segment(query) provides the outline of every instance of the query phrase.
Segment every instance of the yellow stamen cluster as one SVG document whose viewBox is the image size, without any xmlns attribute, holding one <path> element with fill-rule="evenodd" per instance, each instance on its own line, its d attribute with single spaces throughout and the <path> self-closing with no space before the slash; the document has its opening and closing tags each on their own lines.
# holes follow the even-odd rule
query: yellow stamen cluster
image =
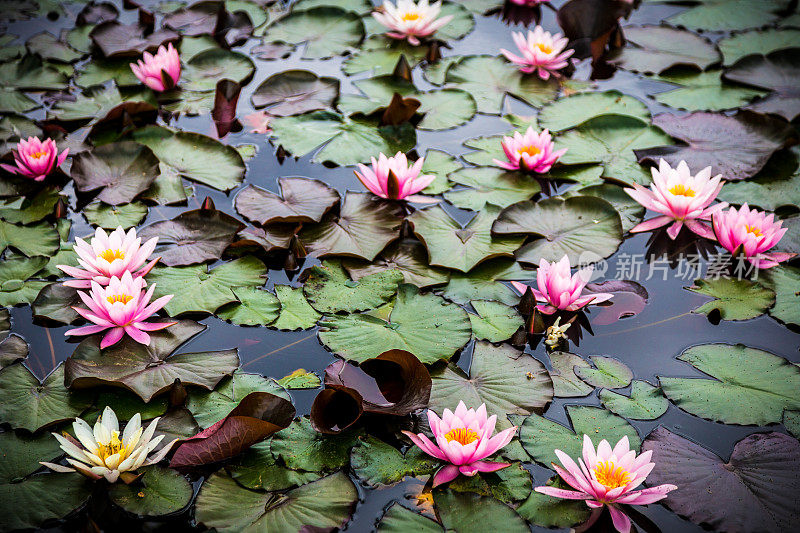
<svg viewBox="0 0 800 533">
<path fill-rule="evenodd" d="M 119 302 L 126 304 L 133 299 L 133 296 L 125 294 L 118 294 L 111 296 L 107 297 L 107 301 L 112 304 Z"/>
<path fill-rule="evenodd" d="M 678 195 L 688 197 L 694 197 L 697 193 L 690 188 L 686 187 L 682 184 L 678 184 L 667 190 L 674 195 Z"/>
<path fill-rule="evenodd" d="M 118 249 L 107 249 L 98 255 L 98 257 L 103 259 L 110 263 L 117 259 L 121 260 L 125 258 L 125 254 L 122 250 Z"/>
<path fill-rule="evenodd" d="M 29 157 L 36 159 L 38 159 L 42 157 L 47 155 L 47 152 L 41 151 L 31 153 Z"/>
<path fill-rule="evenodd" d="M 108 444 L 105 445 L 101 444 L 98 445 L 98 449 L 96 455 L 104 462 L 110 457 L 118 453 L 120 457 L 120 462 L 128 456 L 129 452 L 125 447 L 119 436 L 119 431 L 114 431 Z"/>
<path fill-rule="evenodd" d="M 414 21 L 419 19 L 420 18 L 420 14 L 416 12 L 407 12 L 402 15 L 401 19 L 404 21 Z"/>
<path fill-rule="evenodd" d="M 455 440 L 464 446 L 473 442 L 479 438 L 479 435 L 475 431 L 471 429 L 461 428 L 452 429 L 452 430 L 445 434 L 445 438 L 446 438 L 448 442 Z"/>
<path fill-rule="evenodd" d="M 553 48 L 543 43 L 537 43 L 536 46 L 540 51 L 544 53 L 549 54 L 553 52 Z"/>
<path fill-rule="evenodd" d="M 539 154 L 542 152 L 541 151 L 538 147 L 534 146 L 526 146 L 519 149 L 518 152 L 519 155 L 526 154 L 530 156 L 534 156 Z"/>
<path fill-rule="evenodd" d="M 597 481 L 608 489 L 614 489 L 626 485 L 632 481 L 632 475 L 627 471 L 620 467 L 616 467 L 612 461 L 604 461 L 598 463 L 593 470 Z"/>
<path fill-rule="evenodd" d="M 754 226 L 746 225 L 746 232 L 755 235 L 756 237 L 760 237 L 763 235 L 760 227 Z"/>
</svg>

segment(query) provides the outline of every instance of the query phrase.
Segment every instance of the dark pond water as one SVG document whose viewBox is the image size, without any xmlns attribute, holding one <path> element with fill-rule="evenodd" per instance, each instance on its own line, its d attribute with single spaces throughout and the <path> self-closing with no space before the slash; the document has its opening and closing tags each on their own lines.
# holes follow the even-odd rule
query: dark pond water
<svg viewBox="0 0 800 533">
<path fill-rule="evenodd" d="M 593 334 L 585 333 L 579 347 L 570 347 L 582 356 L 605 355 L 619 359 L 631 369 L 636 379 L 657 383 L 658 376 L 699 377 L 703 374 L 675 358 L 692 345 L 718 342 L 747 344 L 800 364 L 800 338 L 797 332 L 764 314 L 754 320 L 712 323 L 706 316 L 690 312 L 709 299 L 683 289 L 693 284 L 694 277 L 643 262 L 639 281 L 649 292 L 648 304 L 640 314 L 605 325 L 593 325 Z M 238 327 L 212 316 L 199 320 L 209 328 L 182 348 L 188 352 L 237 348 L 245 371 L 280 378 L 301 367 L 321 376 L 325 367 L 337 359 L 317 339 L 316 329 L 292 332 L 278 331 L 263 327 Z M 319 179 L 341 191 L 363 189 L 350 168 L 329 168 L 311 162 L 309 157 L 279 159 L 263 135 L 244 130 L 227 136 L 223 141 L 230 145 L 255 144 L 258 153 L 247 162 L 246 183 L 276 191 L 278 177 L 303 176 Z M 642 438 L 659 425 L 696 441 L 726 460 L 736 442 L 753 432 L 786 430 L 778 424 L 768 428 L 720 424 L 693 416 L 671 404 L 666 413 L 655 421 L 630 421 Z M 31 347 L 26 365 L 41 378 L 73 352 L 77 341 L 67 341 L 63 334 L 69 327 L 46 327 L 33 321 L 29 305 L 12 308 L 12 331 L 24 337 Z M 298 68 L 341 79 L 341 94 L 356 92 L 351 81 L 366 78 L 365 74 L 348 77 L 341 72 L 341 57 L 325 60 L 303 60 L 301 47 L 288 58 L 272 61 L 255 60 L 257 69 L 253 78 L 242 90 L 237 113 L 241 117 L 253 111 L 249 97 L 264 79 L 278 72 Z M 431 147 L 457 155 L 468 151 L 461 142 L 472 137 L 506 133 L 510 125 L 499 117 L 479 114 L 464 126 L 437 132 L 418 132 L 417 153 L 422 154 Z M 497 16 L 476 16 L 476 27 L 465 39 L 451 42 L 444 55 L 494 53 L 500 48 L 513 48 L 510 27 Z M 360 498 L 353 516 L 343 530 L 355 532 L 372 531 L 387 505 L 411 492 L 413 482 L 408 480 L 388 488 L 373 491 L 357 483 Z M 662 84 L 620 69 L 609 79 L 596 81 L 596 90 L 616 89 L 644 101 L 653 114 L 666 111 L 682 114 L 660 104 L 649 95 Z M 211 197 L 218 209 L 238 217 L 232 203 L 237 190 L 225 193 L 194 183 L 194 194 L 186 206 L 152 207 L 141 226 L 170 218 L 186 210 L 198 207 L 204 198 Z M 57 35 L 64 28 L 71 28 L 81 4 L 65 4 L 66 15 L 8 23 L 3 30 L 23 40 L 44 30 Z M 664 532 L 700 532 L 700 528 L 659 505 L 651 505 L 641 511 Z M 640 257 L 648 247 L 648 234 L 627 237 L 617 253 L 607 260 L 606 277 L 615 277 L 630 256 Z M 656 24 L 686 7 L 646 3 L 634 11 L 625 25 Z M 583 398 L 555 398 L 544 416 L 568 424 L 564 405 L 601 405 L 596 391 Z M 213 124 L 208 116 L 190 117 L 182 116 L 171 123 L 175 128 L 214 136 Z M 192 517 L 184 516 L 161 526 L 133 521 L 116 526 L 123 530 L 188 529 Z M 308 413 L 318 389 L 289 391 L 299 416 Z M 94 231 L 79 212 L 71 212 L 71 239 Z M 297 272 L 289 274 L 279 269 L 270 269 L 267 285 L 296 283 Z M 528 464 L 535 486 L 545 482 L 553 472 L 534 463 Z M 559 31 L 554 10 L 544 8 L 541 24 L 549 31 Z M 534 111 L 520 101 L 507 98 L 508 111 L 526 116 Z M 445 210 L 458 220 L 466 223 L 473 214 L 444 203 Z M 585 60 L 578 65 L 572 79 L 586 80 L 592 69 Z M 469 369 L 471 343 L 458 358 L 459 367 Z M 527 348 L 537 359 L 547 363 L 547 354 L 541 342 L 535 349 Z M 82 518 L 55 527 L 86 530 Z M 421 88 L 431 88 L 416 68 L 413 81 Z M 233 49 L 247 54 L 258 38 Z M 133 21 L 135 14 L 123 10 L 119 20 Z M 36 120 L 45 117 L 40 109 L 28 115 Z M 314 258 L 307 258 L 303 268 L 316 264 Z M 715 41 L 726 34 L 709 34 Z M 75 198 L 70 184 L 64 191 Z M 547 531 L 533 525 L 532 531 Z M 554 1 L 557 8 L 564 2 Z"/>
</svg>

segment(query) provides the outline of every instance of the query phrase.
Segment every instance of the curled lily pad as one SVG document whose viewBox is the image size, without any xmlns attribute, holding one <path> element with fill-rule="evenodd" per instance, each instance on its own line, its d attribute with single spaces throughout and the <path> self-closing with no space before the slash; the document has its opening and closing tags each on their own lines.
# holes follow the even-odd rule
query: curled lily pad
<svg viewBox="0 0 800 533">
<path fill-rule="evenodd" d="M 363 413 L 363 400 L 358 392 L 348 387 L 333 385 L 322 390 L 315 398 L 310 411 L 310 418 L 313 429 L 323 434 L 336 435 L 353 427 L 361 417 Z"/>
<path fill-rule="evenodd" d="M 180 346 L 204 330 L 205 326 L 190 320 L 183 320 L 166 329 L 151 333 L 151 345 L 145 346 L 126 338 L 116 345 L 101 351 L 99 347 L 99 339 L 95 336 L 86 339 L 80 343 L 65 365 L 65 382 L 70 387 L 81 389 L 107 385 L 125 388 L 140 396 L 146 402 L 170 389 L 177 378 L 185 385 L 193 385 L 210 390 L 214 388 L 223 377 L 231 375 L 240 363 L 236 349 L 222 351 L 173 354 Z"/>
<path fill-rule="evenodd" d="M 290 178 L 285 177 L 277 179 L 281 193 L 279 195 L 255 186 L 249 185 L 238 193 L 235 200 L 236 211 L 248 219 L 263 225 L 279 222 L 320 222 L 324 214 L 339 202 L 339 194 L 334 190 L 321 181 L 308 178 Z"/>
<path fill-rule="evenodd" d="M 396 292 L 398 283 L 402 281 L 402 274 L 396 270 L 389 270 L 364 276 L 357 280 L 350 280 L 340 262 L 330 261 L 324 261 L 321 266 L 313 266 L 303 289 L 307 300 L 318 311 L 325 313 L 330 313 L 343 311 L 354 312 L 375 308 L 387 302 Z"/>
<path fill-rule="evenodd" d="M 159 174 L 159 160 L 148 147 L 134 142 L 127 141 L 104 145 L 74 156 L 70 173 L 79 190 L 84 192 L 102 189 L 96 199 L 114 206 L 130 202 L 149 187 Z"/>
<path fill-rule="evenodd" d="M 327 77 L 320 77 L 311 72 L 302 70 L 289 70 L 274 75 L 267 79 L 258 86 L 250 98 L 255 108 L 267 107 L 271 116 L 284 116 L 301 114 L 306 112 L 332 108 L 334 102 L 339 94 L 339 79 Z"/>
<path fill-rule="evenodd" d="M 619 20 L 629 14 L 632 7 L 630 3 L 619 0 L 570 0 L 560 7 L 557 13 L 557 20 L 565 35 L 570 41 L 569 45 L 576 51 L 575 56 L 579 58 L 591 57 L 596 60 L 603 56 L 607 49 L 624 44 L 621 34 Z"/>
<path fill-rule="evenodd" d="M 263 392 L 252 392 L 243 398 L 241 402 L 224 418 L 192 437 L 183 441 L 175 452 L 170 463 L 171 468 L 188 468 L 218 462 L 235 456 L 261 440 L 289 426 L 295 415 L 295 408 L 290 402 L 278 396 Z"/>
</svg>

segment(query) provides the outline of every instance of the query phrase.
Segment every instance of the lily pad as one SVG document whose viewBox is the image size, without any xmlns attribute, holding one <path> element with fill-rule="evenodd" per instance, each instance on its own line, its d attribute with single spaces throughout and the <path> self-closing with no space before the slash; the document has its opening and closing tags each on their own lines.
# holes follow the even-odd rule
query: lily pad
<svg viewBox="0 0 800 533">
<path fill-rule="evenodd" d="M 395 501 L 387 510 L 382 517 L 380 522 L 377 527 L 377 532 L 382 533 L 406 533 L 409 531 L 414 531 L 420 533 L 443 533 L 444 530 L 440 524 L 433 520 L 404 507 L 399 503 Z"/>
<path fill-rule="evenodd" d="M 320 222 L 324 214 L 339 202 L 339 194 L 334 190 L 321 181 L 308 178 L 290 178 L 284 177 L 277 180 L 281 192 L 280 196 L 274 193 L 255 186 L 249 185 L 238 193 L 235 200 L 236 211 L 248 219 L 263 225 L 279 222 Z"/>
<path fill-rule="evenodd" d="M 800 443 L 792 437 L 777 433 L 759 433 L 748 436 L 736 443 L 727 463 L 711 451 L 660 426 L 645 440 L 644 449 L 653 451 L 653 461 L 657 466 L 648 478 L 651 486 L 667 483 L 679 485 L 679 489 L 670 493 L 664 502 L 667 507 L 696 523 L 702 523 L 720 531 L 780 530 L 792 527 L 800 518 L 800 513 L 794 504 L 792 495 L 800 486 Z"/>
<path fill-rule="evenodd" d="M 84 393 L 70 393 L 65 386 L 65 366 L 60 364 L 41 382 L 22 362 L 4 368 L 0 372 L 0 391 L 4 399 L 0 407 L 0 421 L 7 423 L 13 428 L 23 428 L 32 432 L 78 416 L 92 403 L 92 395 Z M 30 394 L 35 390 L 37 394 Z"/>
<path fill-rule="evenodd" d="M 85 503 L 91 494 L 92 486 L 89 482 L 71 473 L 60 473 L 33 476 L 20 483 L 0 484 L 0 510 L 3 514 L 3 527 L 9 530 L 35 529 L 41 527 L 48 521 L 65 517 L 72 511 Z"/>
<path fill-rule="evenodd" d="M 347 260 L 343 264 L 352 278 L 356 280 L 364 276 L 382 272 L 388 269 L 399 270 L 403 275 L 404 281 L 421 288 L 446 283 L 449 279 L 450 273 L 445 269 L 430 266 L 428 262 L 428 254 L 424 245 L 415 240 L 405 239 L 391 244 L 372 262 Z"/>
<path fill-rule="evenodd" d="M 371 261 L 392 241 L 399 237 L 399 228 L 401 220 L 398 215 L 397 206 L 387 202 L 377 200 L 369 194 L 348 192 L 345 196 L 338 214 L 328 213 L 319 224 L 305 226 L 299 237 L 309 252 L 321 256 L 336 255 L 359 258 Z"/>
<path fill-rule="evenodd" d="M 427 455 L 416 447 L 412 447 L 404 453 L 372 436 L 367 436 L 354 446 L 351 452 L 351 464 L 355 473 L 361 481 L 371 487 L 391 485 L 403 480 L 407 476 L 432 475 L 440 464 L 438 460 Z"/>
<path fill-rule="evenodd" d="M 292 390 L 315 389 L 321 387 L 321 380 L 316 374 L 309 372 L 304 369 L 300 368 L 285 376 L 277 381 L 278 384 L 288 390 Z"/>
<path fill-rule="evenodd" d="M 504 208 L 515 203 L 529 199 L 542 190 L 537 181 L 519 172 L 509 172 L 499 168 L 487 167 L 470 167 L 456 170 L 449 175 L 449 179 L 455 184 L 465 186 L 465 188 L 452 189 L 444 193 L 445 198 L 451 203 L 459 208 L 480 211 L 488 204 Z M 497 139 L 498 147 L 501 140 Z"/>
<path fill-rule="evenodd" d="M 351 280 L 340 262 L 330 261 L 324 261 L 321 265 L 312 267 L 310 274 L 304 285 L 304 293 L 308 302 L 318 311 L 325 313 L 332 313 L 344 311 L 351 313 L 375 308 L 387 302 L 395 293 L 398 285 L 403 279 L 402 274 L 396 270 L 389 270 L 365 276 L 357 280 Z"/>
<path fill-rule="evenodd" d="M 258 531 L 264 533 L 276 533 L 313 528 L 324 530 L 341 527 L 347 522 L 358 497 L 356 488 L 347 476 L 340 472 L 288 491 L 282 494 L 248 489 L 242 487 L 226 474 L 218 472 L 212 475 L 203 485 L 197 498 L 196 509 L 197 522 L 222 533 L 244 531 Z"/>
<path fill-rule="evenodd" d="M 77 293 L 77 289 L 65 286 L 60 282 L 46 283 L 38 292 L 31 304 L 34 317 L 42 317 L 66 324 L 70 324 L 78 320 L 81 316 L 71 307 L 83 305 Z M 0 272 L 3 270 L 0 266 Z"/>
<path fill-rule="evenodd" d="M 535 414 L 526 418 L 520 429 L 520 440 L 524 448 L 536 462 L 548 466 L 559 461 L 553 450 L 559 449 L 571 457 L 576 458 L 582 455 L 583 435 L 589 435 L 596 446 L 602 438 L 606 440 L 613 446 L 623 437 L 627 436 L 632 450 L 639 450 L 641 441 L 635 429 L 624 419 L 604 409 L 590 406 L 577 406 L 571 405 L 566 407 L 567 415 L 572 425 L 572 430 L 560 424 Z"/>
<path fill-rule="evenodd" d="M 0 220 L 0 253 L 10 247 L 29 257 L 40 256 L 52 256 L 58 249 L 60 240 L 56 229 L 45 221 L 31 225 L 19 226 Z"/>
<path fill-rule="evenodd" d="M 457 531 L 461 533 L 477 533 L 486 531 L 487 524 L 502 524 L 503 531 L 511 533 L 528 533 L 530 529 L 523 519 L 511 508 L 493 498 L 478 495 L 473 493 L 446 490 L 434 492 L 434 501 L 441 517 L 442 522 L 446 530 Z"/>
<path fill-rule="evenodd" d="M 365 31 L 360 17 L 355 13 L 334 7 L 322 6 L 311 8 L 307 10 L 293 10 L 292 13 L 270 26 L 264 36 L 265 42 L 278 42 L 296 45 L 306 43 L 303 57 L 307 59 L 321 59 L 343 54 L 358 45 L 364 37 Z"/>
<path fill-rule="evenodd" d="M 772 91 L 768 96 L 747 107 L 757 112 L 777 114 L 790 121 L 800 115 L 800 91 L 794 82 L 800 74 L 800 61 L 797 56 L 800 49 L 800 43 L 797 48 L 775 51 L 766 56 L 757 55 L 743 58 L 726 71 L 724 75 L 725 79 L 749 86 Z"/>
<path fill-rule="evenodd" d="M 219 48 L 212 48 L 191 56 L 181 74 L 180 84 L 181 88 L 188 91 L 207 92 L 215 91 L 218 81 L 223 78 L 239 83 L 243 83 L 251 78 L 255 70 L 255 66 L 250 58 L 243 54 Z"/>
<path fill-rule="evenodd" d="M 652 122 L 671 136 L 684 141 L 686 145 L 659 146 L 654 148 L 636 147 L 635 152 L 639 162 L 657 163 L 662 158 L 674 167 L 684 160 L 692 170 L 712 166 L 712 174 L 723 174 L 727 180 L 739 180 L 749 178 L 761 170 L 774 152 L 786 146 L 793 135 L 789 126 L 779 119 L 743 110 L 732 116 L 702 112 L 697 112 L 679 117 L 671 114 L 657 115 Z"/>
<path fill-rule="evenodd" d="M 492 226 L 501 209 L 491 205 L 485 207 L 473 217 L 467 225 L 463 227 L 456 221 L 439 205 L 419 210 L 406 219 L 411 223 L 414 232 L 427 248 L 431 265 L 444 267 L 467 272 L 480 262 L 497 257 L 509 257 L 525 241 L 523 236 L 506 236 L 494 237 L 491 232 Z"/>
<path fill-rule="evenodd" d="M 502 211 L 495 222 L 492 229 L 493 233 L 501 235 L 517 234 L 530 234 L 540 237 L 524 245 L 516 252 L 517 260 L 538 265 L 541 260 L 557 261 L 567 254 L 571 265 L 575 266 L 590 259 L 596 261 L 608 257 L 614 253 L 622 242 L 622 228 L 619 213 L 607 202 L 599 198 L 579 196 L 565 199 L 552 198 L 535 203 L 531 201 L 517 203 Z"/>
<path fill-rule="evenodd" d="M 477 313 L 469 316 L 475 338 L 495 343 L 504 341 L 510 338 L 520 327 L 524 327 L 524 322 L 517 310 L 502 303 L 482 300 L 477 300 L 471 302 Z"/>
<path fill-rule="evenodd" d="M 12 306 L 20 304 L 30 304 L 36 299 L 38 294 L 49 282 L 30 279 L 42 270 L 47 263 L 47 258 L 38 256 L 31 258 L 17 257 L 4 259 L 0 264 L 0 306 Z"/>
<path fill-rule="evenodd" d="M 785 323 L 800 324 L 800 279 L 800 269 L 787 266 L 778 266 L 761 273 L 761 283 L 775 292 L 775 304 L 769 311 L 769 315 Z"/>
<path fill-rule="evenodd" d="M 751 179 L 727 183 L 723 187 L 718 197 L 721 200 L 740 205 L 746 203 L 753 207 L 774 211 L 783 206 L 792 206 L 800 203 L 800 170 L 798 170 L 798 157 L 795 150 L 777 152 L 758 173 Z"/>
<path fill-rule="evenodd" d="M 148 211 L 148 206 L 141 202 L 135 202 L 117 206 L 107 204 L 100 201 L 96 201 L 89 204 L 83 209 L 83 213 L 89 223 L 108 230 L 112 230 L 120 227 L 127 229 L 138 225 L 146 218 Z"/>
<path fill-rule="evenodd" d="M 349 451 L 355 444 L 357 440 L 357 435 L 351 432 L 338 435 L 324 435 L 314 430 L 307 418 L 303 417 L 295 421 L 286 429 L 276 434 L 273 438 L 271 444 L 271 450 L 274 456 L 281 459 L 289 468 L 303 470 L 309 472 L 333 471 L 347 466 L 349 459 Z"/>
<path fill-rule="evenodd" d="M 517 512 L 528 521 L 536 525 L 549 528 L 568 528 L 587 521 L 590 515 L 590 510 L 583 501 L 577 501 L 558 498 L 532 491 L 528 499 L 517 508 Z M 545 485 L 554 485 L 567 490 L 572 490 L 564 482 L 551 480 Z"/>
<path fill-rule="evenodd" d="M 289 70 L 273 75 L 260 84 L 255 90 L 251 98 L 254 108 L 268 107 L 269 115 L 276 116 L 282 116 L 295 115 L 317 110 L 330 109 L 339 94 L 339 82 L 338 78 L 320 77 L 312 72 L 301 70 Z"/>
<path fill-rule="evenodd" d="M 94 27 L 89 35 L 92 40 L 99 48 L 105 57 L 113 57 L 117 56 L 132 57 L 141 56 L 144 51 L 155 52 L 157 48 L 165 42 L 177 40 L 180 36 L 172 30 L 163 28 L 148 34 L 145 26 L 139 23 L 123 24 L 117 21 L 106 21 Z"/>
<path fill-rule="evenodd" d="M 614 358 L 598 356 L 589 356 L 595 368 L 588 366 L 575 366 L 575 375 L 593 387 L 614 388 L 618 388 L 625 387 L 629 385 L 633 376 L 632 371 L 622 362 Z"/>
<path fill-rule="evenodd" d="M 787 4 L 787 0 L 764 0 L 756 5 L 746 0 L 701 0 L 697 5 L 670 17 L 665 20 L 670 24 L 687 28 L 691 30 L 726 31 L 742 30 L 766 26 L 779 18 L 776 12 L 783 10 Z"/>
<path fill-rule="evenodd" d="M 616 209 L 620 216 L 621 220 L 623 233 L 626 233 L 636 225 L 641 222 L 645 214 L 645 208 L 640 204 L 631 198 L 621 187 L 608 183 L 604 183 L 596 185 L 591 185 L 578 188 L 572 188 L 561 195 L 565 198 L 576 196 L 593 196 L 607 201 Z"/>
<path fill-rule="evenodd" d="M 290 469 L 283 465 L 278 463 L 271 452 L 271 442 L 268 440 L 254 445 L 248 450 L 238 457 L 233 459 L 226 467 L 227 471 L 239 485 L 252 489 L 261 489 L 269 491 L 284 490 L 309 483 L 323 477 L 320 473 L 295 470 Z"/>
<path fill-rule="evenodd" d="M 70 173 L 79 191 L 84 192 L 102 189 L 97 196 L 98 200 L 114 206 L 128 203 L 146 190 L 159 174 L 159 160 L 150 149 L 135 142 L 120 142 L 100 146 L 74 156 Z"/>
<path fill-rule="evenodd" d="M 194 493 L 192 486 L 186 478 L 174 470 L 157 466 L 151 466 L 139 470 L 143 476 L 131 484 L 115 483 L 109 487 L 109 498 L 117 505 L 126 511 L 135 515 L 151 517 L 166 515 L 177 512 L 190 504 Z"/>
<path fill-rule="evenodd" d="M 711 297 L 715 299 L 693 310 L 696 313 L 709 314 L 716 311 L 723 320 L 747 320 L 763 315 L 775 302 L 775 292 L 749 280 L 726 277 L 705 280 L 701 279 L 696 281 L 694 286 L 687 288 L 691 291 Z"/>
<path fill-rule="evenodd" d="M 426 56 L 427 48 L 420 46 L 416 47 L 405 42 L 380 36 L 372 36 L 363 42 L 359 50 L 345 60 L 342 65 L 342 69 L 345 74 L 353 75 L 368 71 L 375 76 L 391 74 L 403 56 L 412 68 L 421 62 Z"/>
<path fill-rule="evenodd" d="M 691 32 L 665 26 L 626 26 L 623 31 L 627 44 L 611 60 L 614 64 L 631 71 L 657 74 L 677 65 L 690 65 L 702 71 L 721 60 L 721 55 L 712 42 Z"/>
<path fill-rule="evenodd" d="M 539 126 L 554 131 L 561 131 L 575 127 L 595 117 L 602 115 L 612 115 L 627 116 L 639 119 L 645 123 L 649 122 L 650 113 L 646 105 L 634 97 L 615 90 L 610 91 L 581 93 L 574 94 L 544 105 L 538 116 Z"/>
<path fill-rule="evenodd" d="M 183 320 L 165 329 L 151 333 L 151 342 L 149 346 L 142 345 L 126 337 L 117 344 L 101 351 L 98 336 L 88 338 L 81 342 L 65 364 L 65 383 L 70 387 L 80 389 L 106 385 L 121 387 L 137 394 L 146 402 L 170 389 L 177 378 L 181 383 L 211 390 L 226 376 L 230 376 L 239 365 L 239 358 L 236 349 L 172 355 L 179 347 L 204 330 L 205 326 L 190 320 Z"/>
<path fill-rule="evenodd" d="M 157 283 L 155 297 L 171 294 L 175 296 L 164 308 L 171 317 L 184 313 L 207 313 L 212 314 L 223 305 L 237 301 L 232 289 L 239 287 L 258 287 L 264 284 L 267 274 L 267 268 L 260 260 L 252 256 L 247 256 L 220 265 L 209 270 L 207 265 L 200 265 L 177 267 L 158 267 L 149 273 L 148 282 Z"/>
<path fill-rule="evenodd" d="M 334 352 L 349 360 L 362 361 L 375 357 L 390 349 L 402 349 L 412 353 L 426 364 L 449 358 L 469 341 L 471 334 L 471 327 L 466 311 L 432 294 L 420 294 L 417 287 L 401 283 L 394 303 L 371 312 L 359 314 L 325 316 L 320 324 L 319 339 Z"/>
<path fill-rule="evenodd" d="M 760 90 L 728 84 L 721 79 L 722 71 L 717 69 L 699 73 L 694 71 L 673 69 L 668 73 L 661 74 L 657 79 L 677 85 L 678 87 L 655 95 L 656 100 L 661 103 L 677 109 L 684 109 L 692 111 L 705 110 L 715 111 L 736 108 L 745 105 L 756 97 L 766 94 Z"/>
<path fill-rule="evenodd" d="M 796 393 L 800 384 L 800 368 L 786 360 L 769 352 L 741 345 L 715 344 L 705 344 L 690 348 L 682 353 L 678 358 L 714 379 L 659 377 L 665 395 L 678 407 L 696 416 L 727 424 L 745 424 L 766 425 L 772 423 L 780 423 L 784 409 L 800 409 L 800 399 Z"/>
<path fill-rule="evenodd" d="M 443 296 L 459 304 L 465 304 L 472 300 L 494 300 L 509 305 L 516 305 L 519 301 L 519 295 L 500 281 L 516 281 L 525 280 L 531 278 L 531 273 L 523 270 L 515 260 L 500 258 L 488 261 L 474 268 L 469 272 L 464 274 L 456 272 L 452 273 L 449 281 L 442 291 Z"/>
<path fill-rule="evenodd" d="M 280 303 L 280 313 L 278 317 L 270 326 L 282 330 L 287 330 L 308 329 L 314 327 L 321 316 L 307 301 L 303 293 L 303 288 L 295 288 L 285 285 L 276 285 L 275 288 L 276 295 Z"/>
<path fill-rule="evenodd" d="M 800 30 L 788 28 L 769 29 L 748 31 L 734 34 L 720 40 L 717 44 L 724 58 L 723 65 L 728 66 L 732 65 L 745 56 L 756 54 L 766 55 L 773 51 L 800 46 Z"/>
<path fill-rule="evenodd" d="M 228 320 L 235 324 L 240 325 L 254 326 L 258 325 L 265 326 L 275 321 L 278 317 L 281 306 L 276 296 L 268 291 L 253 287 L 237 287 L 231 289 L 238 301 L 225 306 L 215 313 L 221 320 Z"/>
<path fill-rule="evenodd" d="M 233 147 L 227 146 L 212 138 L 195 133 L 180 131 L 176 132 L 159 126 L 151 126 L 135 131 L 133 135 L 136 141 L 149 147 L 161 162 L 173 167 L 179 175 L 223 191 L 227 191 L 241 185 L 245 171 L 245 166 L 241 156 Z"/>
<path fill-rule="evenodd" d="M 587 395 L 593 391 L 594 387 L 583 381 L 576 373 L 576 369 L 582 367 L 586 368 L 590 366 L 588 362 L 578 355 L 572 353 L 558 351 L 550 353 L 550 360 L 552 368 L 549 372 L 553 383 L 555 397 L 582 397 Z"/>
<path fill-rule="evenodd" d="M 664 397 L 660 388 L 652 385 L 645 381 L 633 380 L 629 397 L 605 389 L 600 391 L 599 396 L 604 407 L 616 414 L 630 419 L 643 420 L 654 420 L 660 417 L 667 411 L 669 404 L 668 400 Z"/>
</svg>

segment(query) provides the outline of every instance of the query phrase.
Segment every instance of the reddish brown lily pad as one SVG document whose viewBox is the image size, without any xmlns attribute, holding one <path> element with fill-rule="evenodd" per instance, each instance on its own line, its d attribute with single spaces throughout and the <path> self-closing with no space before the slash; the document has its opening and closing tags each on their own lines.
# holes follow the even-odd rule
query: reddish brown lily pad
<svg viewBox="0 0 800 533">
<path fill-rule="evenodd" d="M 321 181 L 308 178 L 297 177 L 293 178 L 279 178 L 280 196 L 274 193 L 252 185 L 248 185 L 236 196 L 235 205 L 237 212 L 250 220 L 263 225 L 279 222 L 319 222 L 328 210 L 339 202 L 339 194 Z"/>
<path fill-rule="evenodd" d="M 300 114 L 311 111 L 332 108 L 334 102 L 339 94 L 339 80 L 331 77 L 320 77 L 311 72 L 303 70 L 289 70 L 271 76 L 258 86 L 251 98 L 254 108 L 268 107 L 268 112 L 274 116 L 286 116 Z"/>
<path fill-rule="evenodd" d="M 134 142 L 127 141 L 99 146 L 74 156 L 70 173 L 79 191 L 84 192 L 102 189 L 96 199 L 111 205 L 119 205 L 129 203 L 148 188 L 159 175 L 159 160 L 148 147 Z"/>
<path fill-rule="evenodd" d="M 295 416 L 295 409 L 292 403 L 283 398 L 264 392 L 252 392 L 243 398 L 241 402 L 225 417 L 211 426 L 183 442 L 176 451 L 169 466 L 180 469 L 219 462 L 237 455 L 259 441 L 289 426 Z"/>
<path fill-rule="evenodd" d="M 108 21 L 97 25 L 90 34 L 90 38 L 100 49 L 106 57 L 140 57 L 144 51 L 154 52 L 159 46 L 169 41 L 176 41 L 180 36 L 172 30 L 162 29 L 148 34 L 147 27 L 138 23 L 128 25 L 113 21 Z"/>
<path fill-rule="evenodd" d="M 758 88 L 771 90 L 773 93 L 747 107 L 757 112 L 777 114 L 792 122 L 800 113 L 800 61 L 800 48 L 791 48 L 772 52 L 766 56 L 760 55 L 750 55 L 739 60 L 723 75 L 725 79 Z"/>
<path fill-rule="evenodd" d="M 319 392 L 314 401 L 310 413 L 310 421 L 313 428 L 320 433 L 329 434 L 337 434 L 350 428 L 359 420 L 363 413 L 363 400 L 358 392 L 347 387 L 333 385 Z"/>
</svg>

